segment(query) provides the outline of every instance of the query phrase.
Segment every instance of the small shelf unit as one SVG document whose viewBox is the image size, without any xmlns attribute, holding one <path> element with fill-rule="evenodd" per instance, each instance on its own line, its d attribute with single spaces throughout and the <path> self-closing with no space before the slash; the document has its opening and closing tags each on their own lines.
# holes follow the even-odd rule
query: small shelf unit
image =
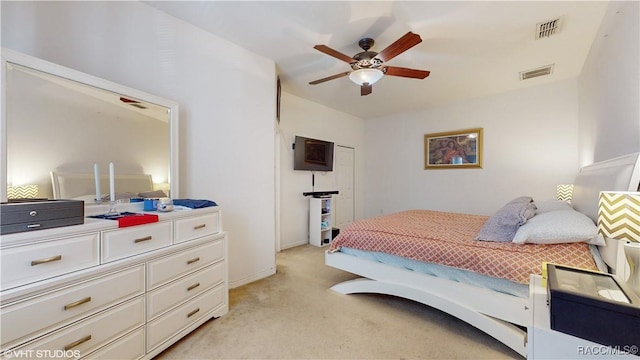
<svg viewBox="0 0 640 360">
<path fill-rule="evenodd" d="M 325 197 L 314 197 L 310 198 L 309 225 L 309 244 L 320 247 L 328 245 L 331 243 L 333 236 L 332 228 L 333 220 L 333 199 L 330 195 Z"/>
</svg>

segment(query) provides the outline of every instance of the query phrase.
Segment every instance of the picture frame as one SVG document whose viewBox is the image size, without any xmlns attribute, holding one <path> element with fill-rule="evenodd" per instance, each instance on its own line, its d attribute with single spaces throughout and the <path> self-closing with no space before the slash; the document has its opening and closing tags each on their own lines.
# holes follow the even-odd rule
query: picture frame
<svg viewBox="0 0 640 360">
<path fill-rule="evenodd" d="M 482 146 L 483 128 L 472 128 L 463 130 L 425 134 L 424 137 L 424 149 L 425 169 L 450 169 L 473 168 L 482 168 Z"/>
</svg>

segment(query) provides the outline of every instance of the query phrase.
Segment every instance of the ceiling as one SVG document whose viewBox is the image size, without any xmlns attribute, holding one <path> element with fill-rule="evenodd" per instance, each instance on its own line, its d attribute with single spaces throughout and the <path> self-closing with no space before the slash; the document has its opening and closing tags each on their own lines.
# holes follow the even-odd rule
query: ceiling
<svg viewBox="0 0 640 360">
<path fill-rule="evenodd" d="M 417 110 L 570 78 L 578 76 L 607 8 L 608 1 L 280 1 L 148 1 L 147 4 L 274 61 L 284 90 L 295 95 L 362 118 L 370 118 L 406 111 Z M 345 77 L 314 85 L 308 82 L 351 70 L 347 63 L 313 49 L 314 45 L 323 44 L 351 57 L 359 52 L 358 41 L 366 36 L 376 40 L 372 50 L 379 52 L 409 31 L 420 34 L 422 42 L 384 64 L 430 71 L 430 76 L 423 80 L 385 76 L 373 86 L 373 94 L 360 96 L 360 88 Z M 562 16 L 560 30 L 552 36 L 535 40 L 536 24 Z M 518 73 L 553 64 L 553 74 L 522 81 Z"/>
</svg>

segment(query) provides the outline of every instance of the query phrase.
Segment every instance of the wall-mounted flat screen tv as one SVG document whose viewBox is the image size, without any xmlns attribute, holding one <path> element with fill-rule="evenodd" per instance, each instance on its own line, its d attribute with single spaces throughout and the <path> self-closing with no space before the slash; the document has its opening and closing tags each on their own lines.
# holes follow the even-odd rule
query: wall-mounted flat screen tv
<svg viewBox="0 0 640 360">
<path fill-rule="evenodd" d="M 334 143 L 326 141 L 298 136 L 295 137 L 294 152 L 294 170 L 321 171 L 333 171 Z"/>
</svg>

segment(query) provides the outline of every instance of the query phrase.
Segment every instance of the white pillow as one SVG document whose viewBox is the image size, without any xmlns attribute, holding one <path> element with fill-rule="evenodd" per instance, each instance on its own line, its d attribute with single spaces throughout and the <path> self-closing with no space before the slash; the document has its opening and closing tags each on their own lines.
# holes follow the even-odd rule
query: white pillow
<svg viewBox="0 0 640 360">
<path fill-rule="evenodd" d="M 551 211 L 562 210 L 573 210 L 572 206 L 568 202 L 560 200 L 551 200 L 547 201 L 534 201 L 537 208 L 536 213 L 538 214 Z"/>
<path fill-rule="evenodd" d="M 598 234 L 597 227 L 589 217 L 581 213 L 574 210 L 556 210 L 538 214 L 519 227 L 512 242 L 517 243 L 553 244 L 564 243 L 584 242 L 595 245 L 605 245 L 603 237 Z"/>
</svg>

